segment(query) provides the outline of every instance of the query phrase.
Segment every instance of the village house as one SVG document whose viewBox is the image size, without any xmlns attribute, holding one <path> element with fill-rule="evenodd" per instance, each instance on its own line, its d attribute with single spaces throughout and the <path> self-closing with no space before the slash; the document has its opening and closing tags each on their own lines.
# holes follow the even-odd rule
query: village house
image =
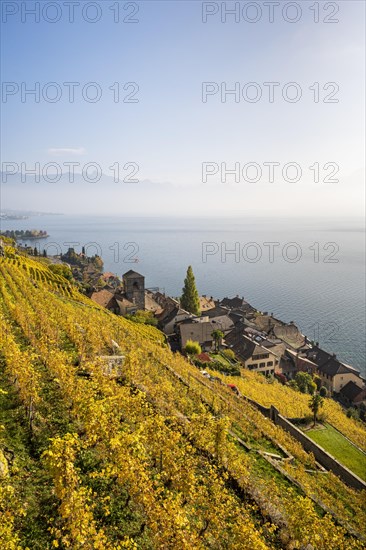
<svg viewBox="0 0 366 550">
<path fill-rule="evenodd" d="M 116 289 L 122 285 L 122 282 L 120 278 L 116 275 L 110 272 L 106 272 L 102 274 L 101 278 L 104 284 L 105 283 L 109 287 L 113 289 Z"/>
<path fill-rule="evenodd" d="M 282 373 L 289 379 L 294 379 L 298 371 L 306 372 L 312 376 L 317 373 L 317 366 L 304 355 L 306 350 L 294 350 L 287 348 L 285 353 L 286 363 L 282 365 Z"/>
<path fill-rule="evenodd" d="M 237 358 L 241 363 L 244 368 L 257 372 L 260 372 L 267 375 L 272 375 L 280 370 L 280 364 L 282 348 L 278 349 L 271 349 L 264 346 L 262 338 L 259 342 L 245 334 L 243 327 L 238 326 L 225 336 L 225 342 L 230 349 L 234 352 Z"/>
<path fill-rule="evenodd" d="M 200 320 L 192 321 L 184 321 L 180 323 L 178 329 L 179 329 L 180 345 L 182 350 L 183 350 L 188 340 L 191 340 L 199 343 L 203 351 L 212 351 L 214 348 L 214 340 L 212 334 L 215 329 L 212 325 L 212 323 L 208 321 L 208 318 L 201 318 Z"/>
<path fill-rule="evenodd" d="M 347 407 L 353 407 L 358 408 L 362 405 L 366 405 L 366 386 L 362 387 L 358 386 L 354 381 L 350 381 L 343 387 L 342 387 L 339 393 L 339 398 L 343 405 Z"/>
<path fill-rule="evenodd" d="M 126 295 L 119 292 L 112 288 L 104 288 L 101 290 L 93 292 L 90 298 L 95 302 L 101 306 L 118 315 L 131 315 L 135 314 L 138 308 L 136 304 L 127 299 Z"/>
<path fill-rule="evenodd" d="M 245 313 L 255 309 L 243 298 L 245 297 L 239 297 L 239 295 L 235 296 L 237 297 L 232 298 L 228 298 L 226 297 L 220 301 L 219 305 L 223 307 L 225 307 L 231 310 L 239 310 Z"/>
<path fill-rule="evenodd" d="M 304 356 L 316 366 L 316 374 L 321 378 L 321 385 L 325 386 L 330 394 L 336 393 L 338 394 L 346 385 L 350 381 L 354 382 L 358 387 L 363 388 L 364 382 L 360 375 L 359 371 L 350 366 L 345 364 L 337 359 L 336 355 L 327 352 L 321 349 L 317 346 L 313 346 L 308 349 L 302 354 L 298 356 L 300 360 Z"/>
<path fill-rule="evenodd" d="M 163 311 L 163 309 L 160 304 L 156 301 L 154 297 L 154 293 L 146 289 L 145 292 L 145 310 L 151 312 L 155 315 L 160 315 Z"/>
<path fill-rule="evenodd" d="M 243 312 L 235 311 L 225 307 L 219 306 L 221 305 L 216 305 L 215 307 L 209 310 L 204 314 L 211 319 L 216 319 L 219 323 L 219 318 L 225 318 L 225 321 L 223 323 L 223 332 L 228 331 L 232 329 L 236 324 L 244 321 Z"/>
<path fill-rule="evenodd" d="M 90 297 L 94 302 L 103 307 L 116 314 L 120 313 L 119 312 L 119 306 L 116 299 L 114 294 L 108 290 L 104 289 L 99 291 L 93 292 Z"/>
<path fill-rule="evenodd" d="M 225 335 L 229 332 L 234 328 L 234 323 L 232 319 L 231 319 L 229 315 L 218 315 L 220 316 L 210 317 L 209 316 L 209 320 L 212 326 L 213 326 L 213 330 L 218 330 L 222 331 Z"/>
<path fill-rule="evenodd" d="M 125 298 L 125 296 L 117 294 L 106 289 L 101 289 L 103 290 L 93 292 L 91 296 L 92 300 L 101 306 L 118 315 L 135 314 L 137 310 L 137 306 Z"/>
<path fill-rule="evenodd" d="M 214 297 L 209 297 L 205 295 L 204 295 L 199 298 L 200 304 L 200 311 L 203 313 L 207 312 L 207 311 L 212 309 L 215 308 L 215 302 L 213 298 Z"/>
<path fill-rule="evenodd" d="M 137 312 L 138 308 L 137 305 L 131 302 L 124 296 L 119 294 L 115 294 L 115 296 L 118 306 L 119 309 L 118 314 L 121 315 L 133 315 Z"/>
<path fill-rule="evenodd" d="M 177 324 L 184 320 L 192 318 L 193 315 L 181 308 L 178 301 L 158 291 L 158 292 L 150 294 L 154 303 L 158 305 L 161 308 L 154 313 L 158 321 L 158 328 L 164 332 L 167 336 L 171 336 L 175 334 Z"/>
<path fill-rule="evenodd" d="M 293 349 L 299 349 L 305 346 L 307 342 L 306 338 L 292 321 L 290 323 L 286 323 L 274 317 L 273 314 L 263 313 L 257 312 L 255 316 L 251 319 L 251 323 L 257 330 L 266 334 L 271 339 L 276 338 L 280 339 Z"/>
<path fill-rule="evenodd" d="M 204 313 L 204 315 L 209 317 L 210 318 L 219 317 L 217 316 L 227 315 L 230 313 L 230 309 L 226 308 L 216 304 L 214 308 L 209 309 L 208 311 Z"/>
<path fill-rule="evenodd" d="M 193 318 L 193 315 L 181 308 L 178 302 L 174 300 L 175 304 L 165 310 L 161 314 L 156 316 L 158 320 L 158 327 L 168 336 L 175 334 L 177 325 L 183 321 Z"/>
<path fill-rule="evenodd" d="M 206 318 L 214 325 L 215 325 L 215 329 L 220 330 L 225 334 L 232 330 L 234 326 L 236 321 L 231 315 L 229 309 L 221 307 L 216 305 L 215 307 L 209 310 L 204 314 L 202 312 L 202 316 Z"/>
</svg>

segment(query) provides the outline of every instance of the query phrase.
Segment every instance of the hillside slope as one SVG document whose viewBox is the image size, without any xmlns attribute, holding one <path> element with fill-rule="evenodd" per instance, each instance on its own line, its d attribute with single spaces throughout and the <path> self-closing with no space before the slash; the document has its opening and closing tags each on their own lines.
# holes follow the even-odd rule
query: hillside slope
<svg viewBox="0 0 366 550">
<path fill-rule="evenodd" d="M 226 377 L 225 380 L 229 383 L 236 384 L 243 394 L 252 399 L 267 407 L 273 405 L 279 409 L 287 418 L 304 418 L 309 416 L 309 395 L 301 393 L 275 380 L 269 379 L 257 373 L 246 370 L 240 378 Z M 346 416 L 343 411 L 342 407 L 331 398 L 324 398 L 324 405 L 321 411 L 324 419 L 330 423 L 340 431 L 356 445 L 366 452 L 366 431 L 364 426 L 361 422 Z"/>
<path fill-rule="evenodd" d="M 46 267 L 35 261 L 16 256 L 0 259 L 1 304 L 0 425 L 4 426 L 0 434 L 0 547 L 7 549 L 22 548 L 41 549 L 54 548 L 93 549 L 152 548 L 171 549 L 230 548 L 243 549 L 288 548 L 343 549 L 364 548 L 365 496 L 347 487 L 332 474 L 320 471 L 314 461 L 297 442 L 244 401 L 240 401 L 227 387 L 208 381 L 182 357 L 171 353 L 159 331 L 112 315 L 81 295 L 64 280 L 53 283 Z"/>
</svg>

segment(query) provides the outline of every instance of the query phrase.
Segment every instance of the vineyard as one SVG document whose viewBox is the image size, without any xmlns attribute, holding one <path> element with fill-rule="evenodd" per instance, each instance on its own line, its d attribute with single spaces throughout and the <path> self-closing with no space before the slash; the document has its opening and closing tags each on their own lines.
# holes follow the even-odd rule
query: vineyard
<svg viewBox="0 0 366 550">
<path fill-rule="evenodd" d="M 151 326 L 137 324 L 109 313 L 77 292 L 70 283 L 40 263 L 14 254 L 0 260 L 1 296 L 0 423 L 0 547 L 6 549 L 152 549 L 297 549 L 344 550 L 365 548 L 365 495 L 349 488 L 331 473 L 324 472 L 291 436 L 273 424 L 247 402 L 238 398 L 226 385 L 210 381 L 181 356 L 170 351 L 162 334 Z M 336 404 L 328 403 L 325 411 L 334 425 L 359 444 L 364 444 L 365 430 L 343 414 Z M 242 392 L 266 405 L 276 397 L 257 380 L 242 380 Z M 278 385 L 278 407 L 285 415 L 299 416 L 303 403 Z"/>
<path fill-rule="evenodd" d="M 20 256 L 13 253 L 6 260 L 0 256 L 0 263 L 6 261 L 7 265 L 17 268 L 23 269 L 28 276 L 31 283 L 35 286 L 39 283 L 50 290 L 53 290 L 66 296 L 73 297 L 73 289 L 71 284 L 63 277 L 53 272 L 45 265 L 40 262 L 35 261 L 28 257 Z"/>
<path fill-rule="evenodd" d="M 309 415 L 309 396 L 294 390 L 291 387 L 282 385 L 281 383 L 264 377 L 248 370 L 244 370 L 240 378 L 236 377 L 225 377 L 225 381 L 236 385 L 243 394 L 266 407 L 273 405 L 285 416 L 289 418 L 303 418 Z M 340 405 L 330 398 L 325 398 L 322 410 L 325 420 L 329 422 L 359 447 L 366 451 L 366 431 L 362 423 L 346 416 L 343 411 Z"/>
</svg>

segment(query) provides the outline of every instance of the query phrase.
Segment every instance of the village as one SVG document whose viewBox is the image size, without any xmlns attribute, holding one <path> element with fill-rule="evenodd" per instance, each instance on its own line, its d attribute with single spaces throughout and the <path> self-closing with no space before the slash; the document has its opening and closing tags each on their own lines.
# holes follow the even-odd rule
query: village
<svg viewBox="0 0 366 550">
<path fill-rule="evenodd" d="M 166 295 L 157 288 L 145 288 L 145 277 L 134 270 L 128 270 L 121 278 L 110 272 L 102 273 L 103 288 L 95 289 L 90 295 L 91 299 L 114 313 L 154 325 L 164 333 L 171 349 L 189 356 L 194 363 L 201 368 L 210 367 L 226 374 L 239 375 L 246 369 L 277 378 L 282 383 L 294 383 L 297 373 L 303 372 L 317 378 L 321 387 L 326 388 L 327 395 L 335 398 L 346 408 L 350 407 L 363 411 L 366 404 L 366 384 L 359 371 L 339 360 L 336 355 L 320 348 L 319 343 L 311 341 L 303 335 L 293 322 L 285 323 L 267 312 L 259 312 L 242 297 L 238 296 L 218 300 L 206 295 L 199 296 L 199 314 L 195 314 L 183 308 L 180 300 Z"/>
<path fill-rule="evenodd" d="M 247 370 L 263 374 L 298 389 L 296 379 L 299 372 L 309 375 L 308 380 L 314 379 L 326 395 L 335 399 L 345 408 L 356 413 L 361 419 L 365 421 L 366 403 L 366 381 L 358 370 L 343 362 L 333 353 L 327 352 L 301 332 L 294 322 L 285 323 L 271 313 L 259 311 L 239 295 L 218 300 L 211 296 L 197 294 L 196 312 L 183 307 L 182 299 L 170 297 L 158 288 L 145 288 L 145 276 L 131 269 L 120 277 L 115 273 L 103 271 L 103 260 L 98 256 L 87 257 L 84 249 L 79 253 L 70 247 L 66 253 L 55 256 L 48 256 L 46 260 L 51 266 L 69 270 L 69 274 L 82 291 L 96 303 L 117 315 L 126 317 L 136 322 L 149 324 L 155 326 L 164 333 L 167 343 L 173 352 L 181 353 L 188 357 L 208 378 L 213 377 L 204 370 L 208 368 L 233 376 L 239 376 Z M 20 252 L 34 255 L 34 249 L 17 244 Z"/>
</svg>

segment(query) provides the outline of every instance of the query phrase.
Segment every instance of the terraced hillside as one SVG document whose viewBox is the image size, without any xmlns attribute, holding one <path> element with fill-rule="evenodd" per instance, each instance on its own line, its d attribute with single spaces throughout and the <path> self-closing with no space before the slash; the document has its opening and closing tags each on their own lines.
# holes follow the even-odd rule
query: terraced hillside
<svg viewBox="0 0 366 550">
<path fill-rule="evenodd" d="M 228 383 L 236 384 L 240 391 L 245 395 L 266 407 L 273 405 L 279 409 L 287 418 L 304 418 L 310 415 L 309 402 L 309 395 L 298 392 L 289 387 L 283 385 L 279 382 L 268 379 L 257 373 L 245 370 L 240 378 L 236 377 L 222 377 Z M 325 419 L 340 431 L 355 444 L 366 452 L 366 431 L 362 422 L 347 417 L 344 413 L 342 407 L 331 398 L 325 398 L 322 413 Z"/>
<path fill-rule="evenodd" d="M 124 548 L 159 549 L 254 549 L 277 548 L 352 549 L 365 547 L 365 495 L 348 488 L 332 474 L 323 472 L 297 442 L 224 386 L 207 380 L 187 361 L 167 348 L 162 334 L 152 327 L 136 324 L 110 314 L 80 294 L 65 280 L 54 285 L 45 267 L 36 261 L 14 255 L 0 260 L 1 300 L 0 426 L 0 547 L 6 549 L 25 548 L 120 549 Z"/>
</svg>

